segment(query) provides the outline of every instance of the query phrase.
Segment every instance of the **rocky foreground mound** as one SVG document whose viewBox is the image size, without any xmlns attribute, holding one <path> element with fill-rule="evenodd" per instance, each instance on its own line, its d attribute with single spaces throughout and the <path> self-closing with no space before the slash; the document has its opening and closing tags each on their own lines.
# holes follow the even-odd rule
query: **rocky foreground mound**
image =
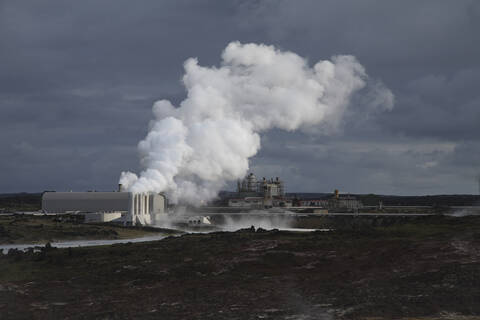
<svg viewBox="0 0 480 320">
<path fill-rule="evenodd" d="M 45 248 L 38 252 L 14 252 L 0 257 L 0 314 L 2 319 L 14 318 L 35 319 L 51 318 L 74 319 L 100 318 L 105 319 L 337 319 L 385 318 L 472 319 L 480 314 L 480 218 L 427 217 L 413 222 L 380 227 L 350 224 L 348 228 L 327 232 L 298 233 L 247 229 L 232 233 L 191 234 L 148 243 L 116 245 L 105 247 L 62 249 Z"/>
</svg>

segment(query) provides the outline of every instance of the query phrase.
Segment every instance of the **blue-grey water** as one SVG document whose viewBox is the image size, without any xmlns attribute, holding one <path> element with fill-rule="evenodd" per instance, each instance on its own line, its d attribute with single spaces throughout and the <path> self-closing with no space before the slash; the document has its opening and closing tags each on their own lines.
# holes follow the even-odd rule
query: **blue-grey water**
<svg viewBox="0 0 480 320">
<path fill-rule="evenodd" d="M 149 236 L 129 239 L 100 240 L 77 240 L 67 241 L 51 242 L 52 247 L 60 248 L 77 247 L 100 246 L 116 244 L 121 243 L 126 243 L 133 242 L 131 243 L 153 241 L 160 240 L 168 236 L 162 234 L 162 235 Z M 9 250 L 14 249 L 20 250 L 24 251 L 30 248 L 42 247 L 46 244 L 36 243 L 29 244 L 16 244 L 0 245 L 0 249 L 3 254 L 7 254 Z"/>
</svg>

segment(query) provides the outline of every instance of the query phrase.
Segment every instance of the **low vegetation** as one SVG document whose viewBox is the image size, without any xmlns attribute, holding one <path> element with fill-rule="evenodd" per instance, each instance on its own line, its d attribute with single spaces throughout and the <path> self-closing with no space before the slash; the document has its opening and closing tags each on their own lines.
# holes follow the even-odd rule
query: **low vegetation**
<svg viewBox="0 0 480 320">
<path fill-rule="evenodd" d="M 0 194 L 0 212 L 4 211 L 8 212 L 21 211 L 36 211 L 41 209 L 41 193 L 16 193 L 14 194 Z"/>
<path fill-rule="evenodd" d="M 149 228 L 129 228 L 111 224 L 87 224 L 75 222 L 75 217 L 66 215 L 57 217 L 53 216 L 43 216 L 21 215 L 4 216 L 0 215 L 0 244 L 9 244 L 38 243 L 43 244 L 50 242 L 64 240 L 84 240 L 107 239 L 126 239 L 158 234 L 158 232 L 166 232 L 169 230 Z"/>
<path fill-rule="evenodd" d="M 459 218 L 435 216 L 423 219 L 399 221 L 394 223 L 344 222 L 337 224 L 345 226 L 335 231 L 304 233 L 247 229 L 232 233 L 189 234 L 148 243 L 125 244 L 101 247 L 60 249 L 46 247 L 39 252 L 15 252 L 0 257 L 0 313 L 3 318 L 58 318 L 81 319 L 87 318 L 118 319 L 390 319 L 472 319 L 480 315 L 480 217 Z"/>
</svg>

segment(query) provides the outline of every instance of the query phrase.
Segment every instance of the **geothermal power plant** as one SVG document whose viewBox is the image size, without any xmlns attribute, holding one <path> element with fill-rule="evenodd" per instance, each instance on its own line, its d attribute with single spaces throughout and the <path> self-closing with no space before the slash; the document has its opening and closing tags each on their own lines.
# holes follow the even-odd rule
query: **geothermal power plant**
<svg viewBox="0 0 480 320">
<path fill-rule="evenodd" d="M 203 224 L 198 222 L 209 218 L 209 216 L 192 216 L 201 212 L 211 215 L 224 215 L 246 213 L 251 215 L 251 211 L 275 209 L 268 213 L 278 217 L 278 212 L 300 212 L 327 213 L 331 210 L 355 211 L 362 207 L 362 203 L 350 195 L 342 195 L 336 190 L 331 197 L 320 199 L 305 199 L 289 196 L 285 192 L 285 182 L 278 177 L 269 179 L 257 179 L 254 173 L 250 173 L 242 180 L 238 180 L 236 192 L 230 192 L 226 195 L 219 196 L 216 203 L 193 208 L 185 216 L 185 204 L 180 204 L 180 214 L 172 215 L 176 210 L 172 208 L 168 209 L 168 199 L 163 193 L 145 192 L 139 193 L 126 190 L 121 183 L 117 192 L 99 192 L 95 191 L 81 192 L 44 192 L 42 199 L 42 212 L 49 214 L 72 214 L 84 217 L 84 222 L 115 222 L 126 226 L 145 225 L 162 225 L 166 222 L 176 221 L 194 225 Z"/>
<path fill-rule="evenodd" d="M 163 194 L 147 193 L 135 193 L 123 191 L 120 185 L 119 192 L 44 192 L 42 199 L 42 210 L 47 213 L 84 213 L 85 217 L 85 222 L 115 222 L 127 225 L 150 225 L 162 220 L 166 213 L 166 198 Z"/>
<path fill-rule="evenodd" d="M 227 182 L 241 178 L 248 170 L 249 159 L 256 155 L 261 147 L 261 135 L 273 129 L 292 131 L 317 127 L 334 129 L 338 126 L 354 95 L 361 90 L 366 94 L 365 105 L 380 110 L 392 110 L 394 101 L 393 93 L 380 82 L 371 83 L 363 66 L 352 55 L 335 56 L 330 60 L 320 60 L 312 66 L 306 59 L 294 53 L 261 44 L 245 44 L 235 41 L 229 43 L 223 52 L 221 67 L 206 67 L 199 64 L 197 59 L 191 58 L 185 61 L 184 85 L 187 91 L 186 98 L 177 106 L 164 99 L 155 102 L 152 108 L 154 117 L 146 137 L 137 144 L 143 171 L 138 174 L 127 171 L 122 172 L 119 181 L 123 188 L 116 192 L 48 192 L 43 195 L 43 210 L 48 213 L 78 212 L 83 214 L 87 222 L 120 222 L 126 225 L 144 225 L 157 224 L 166 213 L 166 197 L 160 193 L 167 190 L 174 200 L 194 206 L 214 200 Z M 223 205 L 241 210 L 300 206 L 291 198 L 286 197 L 284 182 L 280 178 L 259 180 L 252 173 L 237 183 L 237 192 Z M 337 194 L 332 200 L 318 199 L 317 203 L 335 208 L 344 207 L 356 210 L 362 205 L 350 197 L 341 197 Z"/>
</svg>

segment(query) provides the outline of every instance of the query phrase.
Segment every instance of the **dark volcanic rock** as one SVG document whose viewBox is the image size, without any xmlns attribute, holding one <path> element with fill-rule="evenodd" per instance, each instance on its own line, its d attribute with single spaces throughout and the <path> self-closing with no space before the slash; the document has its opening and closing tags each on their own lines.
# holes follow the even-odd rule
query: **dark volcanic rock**
<svg viewBox="0 0 480 320">
<path fill-rule="evenodd" d="M 350 222 L 353 227 L 331 232 L 294 233 L 282 231 L 254 232 L 248 229 L 233 233 L 191 234 L 149 243 L 135 243 L 105 247 L 87 248 L 61 249 L 38 253 L 32 252 L 0 256 L 0 313 L 3 318 L 58 318 L 81 319 L 91 318 L 128 319 L 327 319 L 345 318 L 354 319 L 373 317 L 382 319 L 426 317 L 470 319 L 466 316 L 480 316 L 480 239 L 480 218 L 435 218 L 388 226 L 383 223 L 362 228 L 362 224 Z"/>
</svg>

